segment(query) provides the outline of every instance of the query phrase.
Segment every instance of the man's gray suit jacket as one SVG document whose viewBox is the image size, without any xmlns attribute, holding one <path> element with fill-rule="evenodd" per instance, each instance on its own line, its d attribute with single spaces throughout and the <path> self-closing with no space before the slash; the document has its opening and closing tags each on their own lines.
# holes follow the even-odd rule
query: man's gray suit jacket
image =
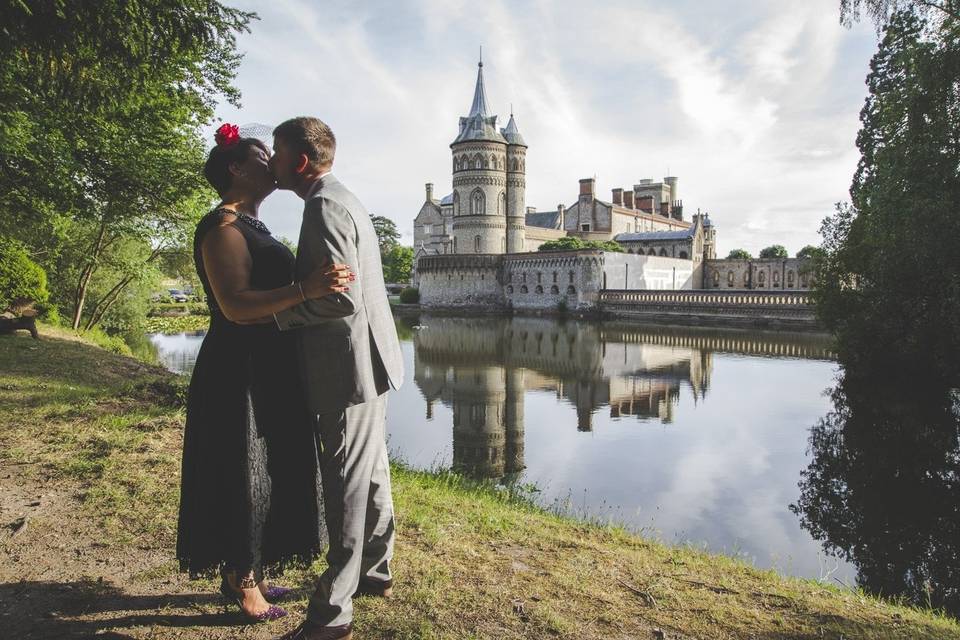
<svg viewBox="0 0 960 640">
<path fill-rule="evenodd" d="M 306 197 L 296 263 L 297 280 L 304 278 L 326 259 L 349 265 L 357 279 L 348 285 L 349 291 L 307 301 L 275 315 L 280 330 L 298 329 L 300 363 L 309 410 L 315 414 L 329 413 L 372 400 L 392 387 L 399 388 L 403 380 L 403 364 L 396 331 L 386 292 L 377 236 L 369 214 L 355 196 L 329 172 L 317 181 Z"/>
</svg>

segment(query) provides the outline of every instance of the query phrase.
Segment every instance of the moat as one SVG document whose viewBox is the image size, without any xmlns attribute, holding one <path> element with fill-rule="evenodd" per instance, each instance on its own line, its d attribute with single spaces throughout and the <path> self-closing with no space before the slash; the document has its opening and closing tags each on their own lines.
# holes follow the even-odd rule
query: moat
<svg viewBox="0 0 960 640">
<path fill-rule="evenodd" d="M 833 383 L 837 368 L 827 339 L 818 335 L 724 332 L 539 318 L 464 318 L 425 315 L 397 320 L 409 380 L 390 398 L 387 426 L 391 453 L 418 468 L 453 467 L 476 477 L 537 485 L 540 503 L 575 515 L 618 522 L 651 537 L 748 559 L 756 565 L 788 574 L 854 584 L 856 570 L 845 562 L 826 556 L 789 508 L 798 499 L 800 472 L 807 467 L 809 428 L 831 408 L 824 391 Z M 162 362 L 174 371 L 189 373 L 203 334 L 152 335 Z"/>
</svg>

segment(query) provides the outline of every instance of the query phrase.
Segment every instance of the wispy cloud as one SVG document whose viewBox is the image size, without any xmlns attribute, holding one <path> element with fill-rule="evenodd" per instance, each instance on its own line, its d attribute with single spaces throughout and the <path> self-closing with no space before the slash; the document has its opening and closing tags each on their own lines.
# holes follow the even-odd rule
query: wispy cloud
<svg viewBox="0 0 960 640">
<path fill-rule="evenodd" d="M 224 107 L 218 115 L 229 121 L 276 123 L 295 114 L 315 114 L 329 122 L 339 137 L 336 171 L 374 212 L 392 217 L 410 241 L 412 221 L 423 200 L 423 182 L 434 182 L 439 193 L 450 189 L 450 143 L 471 100 L 479 48 L 483 44 L 488 96 L 503 121 L 508 117 L 511 102 L 528 145 L 527 203 L 545 209 L 576 199 L 576 179 L 597 174 L 601 192 L 669 172 L 679 176 L 686 208 L 710 210 L 719 227 L 721 252 L 740 246 L 753 251 L 777 241 L 792 250 L 817 241 L 816 229 L 835 201 L 844 199 L 857 157 L 854 142 L 858 115 L 865 93 L 862 81 L 875 41 L 869 29 L 848 31 L 838 26 L 836 0 L 786 6 L 747 0 L 704 8 L 702 3 L 607 2 L 593 7 L 570 1 L 492 2 L 316 2 L 285 0 L 254 7 L 262 18 L 240 42 L 247 54 L 237 81 L 245 97 L 242 111 Z M 288 194 L 277 194 L 265 203 L 264 218 L 281 234 L 296 238 L 301 203 Z"/>
</svg>

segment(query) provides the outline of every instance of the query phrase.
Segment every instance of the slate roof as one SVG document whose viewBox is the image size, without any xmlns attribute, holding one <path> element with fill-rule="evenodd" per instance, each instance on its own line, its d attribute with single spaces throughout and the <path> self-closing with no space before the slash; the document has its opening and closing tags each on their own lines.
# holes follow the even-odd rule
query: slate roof
<svg viewBox="0 0 960 640">
<path fill-rule="evenodd" d="M 695 233 L 695 227 L 692 226 L 687 229 L 678 231 L 660 231 L 633 233 L 620 233 L 613 239 L 619 242 L 644 241 L 671 241 L 691 239 Z"/>
<path fill-rule="evenodd" d="M 559 212 L 555 210 L 551 211 L 526 213 L 525 220 L 526 226 L 551 229 L 557 229 L 559 224 Z"/>
<path fill-rule="evenodd" d="M 527 146 L 517 127 L 513 114 L 511 113 L 510 119 L 506 128 L 501 131 L 508 144 L 514 145 Z"/>
<path fill-rule="evenodd" d="M 460 117 L 460 132 L 452 144 L 470 141 L 491 141 L 504 143 L 508 142 L 498 130 L 496 125 L 497 117 L 488 115 L 484 83 L 482 70 L 483 66 L 481 61 L 478 67 L 478 74 L 474 97 L 468 117 Z"/>
<path fill-rule="evenodd" d="M 444 196 L 440 202 L 441 207 L 442 206 L 447 205 L 451 205 L 453 202 L 453 193 Z"/>
</svg>

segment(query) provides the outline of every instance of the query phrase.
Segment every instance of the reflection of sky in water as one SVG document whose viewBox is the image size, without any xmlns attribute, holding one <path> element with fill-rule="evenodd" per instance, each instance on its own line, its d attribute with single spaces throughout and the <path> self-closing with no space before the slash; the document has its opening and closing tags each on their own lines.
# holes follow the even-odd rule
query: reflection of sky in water
<svg viewBox="0 0 960 640">
<path fill-rule="evenodd" d="M 511 437 L 520 441 L 523 479 L 541 487 L 544 504 L 566 503 L 571 512 L 621 522 L 670 543 L 684 543 L 746 558 L 757 566 L 817 579 L 839 563 L 823 556 L 819 544 L 804 531 L 787 507 L 798 498 L 797 483 L 809 460 L 805 454 L 809 429 L 831 406 L 823 392 L 831 383 L 837 367 L 833 361 L 751 355 L 758 347 L 735 344 L 718 352 L 689 342 L 679 330 L 681 345 L 645 344 L 643 335 L 628 328 L 601 334 L 596 325 L 570 324 L 561 328 L 554 320 L 470 320 L 421 318 L 428 328 L 401 343 L 407 374 L 405 386 L 390 395 L 387 428 L 391 453 L 416 467 L 448 467 L 493 449 L 500 463 L 480 462 L 481 475 L 503 476 L 504 430 L 508 473 Z M 203 336 L 153 336 L 162 363 L 176 371 L 190 371 Z M 854 568 L 842 562 L 832 576 L 853 584 Z M 511 388 L 518 388 L 519 410 L 507 407 Z M 779 337 L 777 349 L 793 349 L 789 338 Z M 509 430 L 504 426 L 513 418 L 520 425 Z M 453 427 L 456 406 L 460 410 L 457 430 Z M 484 405 L 477 423 L 477 405 Z"/>
</svg>

